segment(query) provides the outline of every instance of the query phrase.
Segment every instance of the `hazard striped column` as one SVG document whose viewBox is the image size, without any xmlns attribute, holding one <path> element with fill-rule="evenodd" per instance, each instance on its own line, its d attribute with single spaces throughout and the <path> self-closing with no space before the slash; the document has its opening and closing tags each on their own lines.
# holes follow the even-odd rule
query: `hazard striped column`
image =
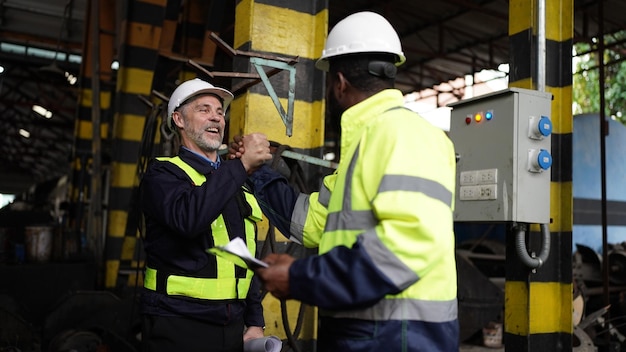
<svg viewBox="0 0 626 352">
<path fill-rule="evenodd" d="M 551 242 L 548 260 L 538 269 L 534 271 L 524 266 L 515 253 L 515 241 L 512 233 L 507 233 L 505 300 L 505 332 L 504 341 L 507 351 L 571 351 L 573 330 L 572 307 L 572 226 L 573 222 L 572 181 L 572 66 L 573 0 L 546 0 L 546 91 L 553 95 L 551 118 L 553 125 L 551 151 L 554 161 L 551 168 L 550 235 Z M 536 0 L 510 0 L 509 5 L 510 68 L 510 86 L 531 89 L 537 88 L 537 50 L 535 44 L 537 40 L 537 9 Z M 530 249 L 540 253 L 541 239 L 538 226 L 533 225 L 527 239 Z"/>
<path fill-rule="evenodd" d="M 328 28 L 328 13 L 326 1 L 241 0 L 237 2 L 235 13 L 235 28 L 233 49 L 255 52 L 271 55 L 299 57 L 296 65 L 294 113 L 292 136 L 287 135 L 286 128 L 271 98 L 267 88 L 261 83 L 255 85 L 242 94 L 238 95 L 231 105 L 229 132 L 231 139 L 234 134 L 245 134 L 253 132 L 264 132 L 269 139 L 283 145 L 289 145 L 293 151 L 311 156 L 321 157 L 324 140 L 324 73 L 314 68 L 315 59 L 321 55 Z M 267 333 L 271 335 L 285 336 L 278 302 L 268 294 L 263 303 L 265 307 Z M 270 78 L 273 88 L 286 112 L 288 109 L 289 73 L 284 71 Z M 315 314 L 308 312 L 304 327 L 299 338 L 305 340 L 312 339 L 315 332 Z M 236 56 L 233 63 L 233 71 L 256 73 L 248 57 Z M 298 316 L 298 302 L 289 301 L 289 319 L 292 330 Z M 259 233 L 263 235 L 267 228 L 260 227 Z"/>
<path fill-rule="evenodd" d="M 111 170 L 109 211 L 105 251 L 106 271 L 105 284 L 107 288 L 134 284 L 135 278 L 132 269 L 138 263 L 132 263 L 135 254 L 138 237 L 136 231 L 127 232 L 126 227 L 129 209 L 138 204 L 132 204 L 132 190 L 138 185 L 137 172 L 138 156 L 142 141 L 142 135 L 146 114 L 146 107 L 137 96 L 149 97 L 151 94 L 155 69 L 158 61 L 158 52 L 165 12 L 166 0 L 132 0 L 127 2 L 127 6 L 120 31 L 125 33 L 120 44 L 116 92 L 116 112 L 114 116 L 114 127 L 112 131 Z M 119 278 L 127 282 L 118 282 L 121 261 L 129 268 L 129 275 Z"/>
</svg>

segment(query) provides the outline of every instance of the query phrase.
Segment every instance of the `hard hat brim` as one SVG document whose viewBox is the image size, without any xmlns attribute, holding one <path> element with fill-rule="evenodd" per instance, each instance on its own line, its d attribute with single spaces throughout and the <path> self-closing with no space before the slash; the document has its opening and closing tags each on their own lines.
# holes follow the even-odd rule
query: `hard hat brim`
<svg viewBox="0 0 626 352">
<path fill-rule="evenodd" d="M 215 95 L 222 99 L 223 103 L 223 110 L 226 111 L 228 107 L 234 98 L 233 94 L 227 90 L 222 88 L 216 87 L 211 88 L 201 89 L 189 96 L 182 102 L 175 108 L 177 108 L 183 105 L 197 97 L 201 95 L 208 94 Z"/>
<path fill-rule="evenodd" d="M 328 56 L 320 58 L 315 62 L 315 67 L 320 70 L 326 72 L 330 71 L 329 70 L 329 58 L 342 56 L 340 55 L 331 55 L 333 56 Z M 390 53 L 396 56 L 396 60 L 394 64 L 397 68 L 398 67 L 404 64 L 406 60 L 406 58 L 403 54 L 401 55 Z M 370 52 L 364 52 L 362 54 L 373 54 Z M 350 55 L 359 54 L 361 53 L 353 53 Z"/>
<path fill-rule="evenodd" d="M 209 94 L 218 97 L 222 102 L 223 111 L 226 112 L 230 104 L 234 98 L 234 95 L 229 91 L 223 88 L 217 87 L 197 78 L 196 79 L 190 80 L 183 83 L 176 88 L 172 94 L 168 103 L 167 118 L 167 125 L 170 129 L 174 130 L 172 119 L 173 112 L 180 108 L 182 106 L 201 95 Z M 201 85 L 203 87 L 195 91 L 193 86 Z M 190 91 L 193 91 L 188 95 L 184 95 Z"/>
<path fill-rule="evenodd" d="M 315 63 L 315 67 L 318 69 L 322 71 L 327 72 L 329 71 L 329 63 L 327 58 L 319 58 Z"/>
</svg>

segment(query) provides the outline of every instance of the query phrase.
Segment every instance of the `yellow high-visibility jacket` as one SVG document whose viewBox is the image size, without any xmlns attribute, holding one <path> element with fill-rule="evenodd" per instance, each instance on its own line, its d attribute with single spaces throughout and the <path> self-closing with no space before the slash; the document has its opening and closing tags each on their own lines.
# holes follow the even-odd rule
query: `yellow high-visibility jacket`
<svg viewBox="0 0 626 352">
<path fill-rule="evenodd" d="M 340 164 L 336 172 L 324 179 L 322 189 L 309 195 L 300 193 L 293 202 L 289 228 L 278 228 L 308 247 L 319 247 L 319 256 L 309 257 L 295 261 L 290 268 L 290 290 L 294 298 L 320 307 L 320 317 L 374 322 L 406 322 L 397 326 L 398 331 L 414 325 L 419 332 L 413 343 L 422 345 L 417 350 L 458 350 L 457 287 L 453 217 L 456 159 L 453 145 L 444 132 L 403 106 L 403 98 L 400 91 L 389 88 L 346 110 L 342 116 Z M 256 194 L 263 208 L 265 203 L 281 208 L 268 194 L 280 183 L 271 180 L 266 169 L 253 177 Z M 263 209 L 271 221 L 277 217 L 268 209 Z M 281 217 L 289 217 L 289 211 L 283 211 Z M 384 340 L 384 332 L 377 337 Z M 320 335 L 325 335 L 321 324 Z"/>
</svg>

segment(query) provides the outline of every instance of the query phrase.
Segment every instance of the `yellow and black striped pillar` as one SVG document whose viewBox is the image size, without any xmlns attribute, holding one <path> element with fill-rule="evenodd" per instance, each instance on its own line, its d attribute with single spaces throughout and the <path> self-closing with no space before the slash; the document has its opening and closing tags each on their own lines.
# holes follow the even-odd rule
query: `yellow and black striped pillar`
<svg viewBox="0 0 626 352">
<path fill-rule="evenodd" d="M 134 270 L 139 264 L 133 263 L 138 238 L 136 229 L 127 232 L 128 211 L 137 204 L 132 204 L 133 190 L 138 185 L 137 172 L 138 157 L 142 141 L 142 134 L 146 116 L 146 106 L 137 96 L 149 97 L 151 94 L 155 68 L 158 61 L 159 47 L 167 0 L 132 0 L 127 2 L 127 7 L 123 11 L 120 32 L 125 34 L 121 39 L 119 54 L 119 70 L 117 74 L 116 99 L 114 122 L 114 127 L 112 131 L 111 172 L 109 199 L 109 210 L 105 252 L 106 271 L 105 284 L 106 288 L 124 287 L 135 284 L 137 278 Z M 120 277 L 120 270 L 129 274 Z"/>
<path fill-rule="evenodd" d="M 311 156 L 321 157 L 324 140 L 324 73 L 314 68 L 315 59 L 321 55 L 328 28 L 328 14 L 325 1 L 239 0 L 236 5 L 235 18 L 234 49 L 262 53 L 271 55 L 299 57 L 296 67 L 294 112 L 292 136 L 287 135 L 285 126 L 267 90 L 262 83 L 256 84 L 235 99 L 231 106 L 231 117 L 229 129 L 230 139 L 235 134 L 245 134 L 257 131 L 265 133 L 271 141 L 290 146 L 293 151 Z M 267 334 L 285 337 L 279 304 L 271 295 L 267 295 L 264 301 Z M 288 105 L 289 73 L 282 71 L 269 79 L 286 112 Z M 305 323 L 298 339 L 308 341 L 315 338 L 315 311 L 310 309 L 305 312 Z M 248 57 L 235 57 L 233 64 L 235 72 L 257 72 L 251 65 Z M 288 322 L 292 330 L 298 317 L 298 302 L 288 301 Z M 259 226 L 259 233 L 264 234 L 267 229 L 267 220 L 264 227 Z"/>
<path fill-rule="evenodd" d="M 545 81 L 546 91 L 553 95 L 551 118 L 553 125 L 551 150 L 554 161 L 551 170 L 550 232 L 551 240 L 549 259 L 536 271 L 531 271 L 520 262 L 515 253 L 514 235 L 507 233 L 506 281 L 505 286 L 505 343 L 507 351 L 572 351 L 573 327 L 572 310 L 573 294 L 572 271 L 572 128 L 573 124 L 572 105 L 572 62 L 573 0 L 546 0 L 546 76 Z M 535 44 L 537 40 L 537 0 L 510 0 L 509 5 L 510 69 L 510 86 L 537 90 L 537 50 Z M 541 242 L 537 227 L 531 227 L 527 243 L 538 252 Z"/>
</svg>

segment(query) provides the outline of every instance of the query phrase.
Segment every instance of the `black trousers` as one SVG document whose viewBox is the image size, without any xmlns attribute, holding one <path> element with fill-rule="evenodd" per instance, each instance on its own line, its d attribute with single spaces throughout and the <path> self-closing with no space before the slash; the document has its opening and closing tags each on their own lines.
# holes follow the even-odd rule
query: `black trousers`
<svg viewBox="0 0 626 352">
<path fill-rule="evenodd" d="M 211 324 L 197 320 L 178 317 L 169 317 L 144 315 L 142 319 L 142 352 L 197 352 L 243 352 L 243 335 L 244 327 L 243 320 L 224 326 Z"/>
</svg>

